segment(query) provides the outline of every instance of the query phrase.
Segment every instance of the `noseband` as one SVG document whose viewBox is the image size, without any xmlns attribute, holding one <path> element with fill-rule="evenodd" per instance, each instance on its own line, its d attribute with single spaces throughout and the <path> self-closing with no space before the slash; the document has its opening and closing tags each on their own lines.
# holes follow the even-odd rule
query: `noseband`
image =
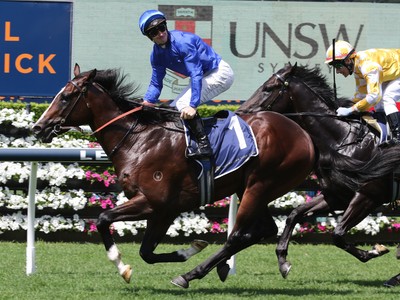
<svg viewBox="0 0 400 300">
<path fill-rule="evenodd" d="M 88 87 L 87 89 L 87 84 L 86 84 L 81 88 L 77 83 L 72 80 L 70 80 L 69 83 L 70 83 L 79 91 L 79 95 L 78 96 L 75 100 L 72 106 L 69 107 L 65 116 L 60 120 L 59 124 L 54 125 L 52 132 L 57 136 L 59 135 L 63 128 L 62 126 L 66 121 L 67 117 L 68 118 L 72 111 L 75 107 L 82 96 L 85 97 L 87 93 Z"/>
</svg>

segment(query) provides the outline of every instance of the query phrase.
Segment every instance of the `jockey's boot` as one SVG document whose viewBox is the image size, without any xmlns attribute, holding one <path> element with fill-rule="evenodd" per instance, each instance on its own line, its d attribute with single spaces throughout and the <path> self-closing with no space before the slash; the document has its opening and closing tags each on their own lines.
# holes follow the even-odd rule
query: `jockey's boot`
<svg viewBox="0 0 400 300">
<path fill-rule="evenodd" d="M 400 145 L 400 112 L 396 112 L 388 115 L 387 116 L 387 120 L 391 131 L 391 135 L 392 137 L 390 141 L 389 142 L 390 145 Z"/>
<path fill-rule="evenodd" d="M 192 153 L 188 153 L 188 157 L 195 158 L 207 158 L 211 157 L 213 153 L 210 144 L 209 140 L 206 133 L 205 132 L 203 124 L 201 117 L 200 117 L 197 113 L 194 118 L 185 120 L 186 124 L 196 139 L 198 148 L 196 152 Z"/>
</svg>

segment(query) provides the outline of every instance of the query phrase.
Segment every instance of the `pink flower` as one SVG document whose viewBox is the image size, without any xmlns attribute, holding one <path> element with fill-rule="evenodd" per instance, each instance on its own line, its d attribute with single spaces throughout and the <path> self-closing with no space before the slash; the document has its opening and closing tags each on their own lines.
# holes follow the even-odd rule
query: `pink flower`
<svg viewBox="0 0 400 300">
<path fill-rule="evenodd" d="M 91 224 L 90 222 L 89 231 L 90 232 L 97 232 L 97 228 L 94 222 L 92 222 Z"/>
<path fill-rule="evenodd" d="M 312 197 L 307 194 L 306 193 L 306 197 L 304 198 L 306 198 L 306 202 L 309 202 L 314 198 Z"/>
<path fill-rule="evenodd" d="M 221 232 L 221 228 L 219 223 L 215 222 L 213 222 L 212 226 L 210 231 L 213 233 L 217 233 Z"/>
<path fill-rule="evenodd" d="M 89 142 L 88 147 L 89 148 L 99 148 L 100 146 L 101 145 L 97 142 Z"/>
<path fill-rule="evenodd" d="M 327 228 L 325 227 L 327 226 L 324 226 L 319 223 L 317 225 L 319 231 L 325 232 Z"/>
<path fill-rule="evenodd" d="M 91 204 L 95 204 L 97 201 L 98 196 L 97 198 L 97 196 L 93 194 L 89 199 L 89 201 Z"/>
</svg>

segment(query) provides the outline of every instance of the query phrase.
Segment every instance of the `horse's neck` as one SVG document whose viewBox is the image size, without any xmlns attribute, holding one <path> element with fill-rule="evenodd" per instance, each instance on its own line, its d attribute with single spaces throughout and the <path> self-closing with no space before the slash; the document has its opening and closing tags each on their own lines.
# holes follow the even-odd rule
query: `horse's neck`
<svg viewBox="0 0 400 300">
<path fill-rule="evenodd" d="M 148 154 L 161 148 L 160 145 L 169 145 L 174 143 L 177 144 L 184 140 L 183 133 L 178 132 L 175 130 L 168 130 L 175 125 L 172 123 L 165 123 L 158 125 L 145 125 L 138 123 L 137 119 L 133 117 L 128 118 L 126 117 L 103 129 L 103 133 L 96 135 L 98 141 L 103 148 L 106 154 L 110 157 L 113 162 L 114 166 L 129 161 L 133 164 L 135 164 L 141 160 Z"/>
<path fill-rule="evenodd" d="M 255 91 L 253 95 L 240 106 L 236 112 L 240 114 L 241 113 L 252 113 L 257 112 L 262 110 L 263 103 L 265 99 L 264 100 L 263 90 L 263 86 L 261 86 Z"/>
<path fill-rule="evenodd" d="M 368 127 L 364 124 L 350 121 L 348 122 L 342 121 L 336 118 L 336 113 L 333 109 L 329 108 L 327 104 L 315 94 L 310 91 L 306 93 L 299 93 L 299 95 L 293 95 L 293 103 L 296 113 L 301 113 L 306 115 L 301 117 L 298 122 L 310 135 L 315 143 L 325 149 L 333 149 L 346 152 L 348 151 L 352 152 L 355 150 L 344 149 L 357 146 L 357 143 L 362 143 L 365 139 L 369 144 L 372 136 Z M 331 147 L 326 148 L 327 144 Z M 305 116 L 309 113 L 309 117 Z"/>
</svg>

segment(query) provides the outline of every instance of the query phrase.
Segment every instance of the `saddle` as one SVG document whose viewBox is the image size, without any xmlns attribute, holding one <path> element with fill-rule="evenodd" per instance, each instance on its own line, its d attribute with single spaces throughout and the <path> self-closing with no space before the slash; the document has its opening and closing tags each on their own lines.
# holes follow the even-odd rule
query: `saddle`
<svg viewBox="0 0 400 300">
<path fill-rule="evenodd" d="M 201 167 L 198 173 L 198 177 L 200 188 L 202 195 L 202 205 L 208 204 L 213 201 L 213 184 L 214 178 L 216 179 L 221 177 L 238 169 L 251 158 L 258 155 L 258 150 L 254 135 L 250 126 L 241 118 L 231 111 L 225 110 L 217 112 L 214 116 L 207 118 L 203 118 L 204 128 L 208 136 L 213 152 L 212 162 L 208 159 L 200 160 L 196 159 L 196 161 Z M 191 152 L 195 151 L 197 144 L 190 131 L 185 126 L 183 121 L 185 129 L 185 134 L 187 147 L 187 151 Z"/>
<path fill-rule="evenodd" d="M 362 118 L 366 123 L 379 138 L 379 145 L 383 144 L 387 142 L 388 142 L 388 135 L 390 130 L 388 126 L 387 125 L 385 114 L 384 112 L 374 112 L 371 114 L 366 114 L 362 116 Z"/>
</svg>

